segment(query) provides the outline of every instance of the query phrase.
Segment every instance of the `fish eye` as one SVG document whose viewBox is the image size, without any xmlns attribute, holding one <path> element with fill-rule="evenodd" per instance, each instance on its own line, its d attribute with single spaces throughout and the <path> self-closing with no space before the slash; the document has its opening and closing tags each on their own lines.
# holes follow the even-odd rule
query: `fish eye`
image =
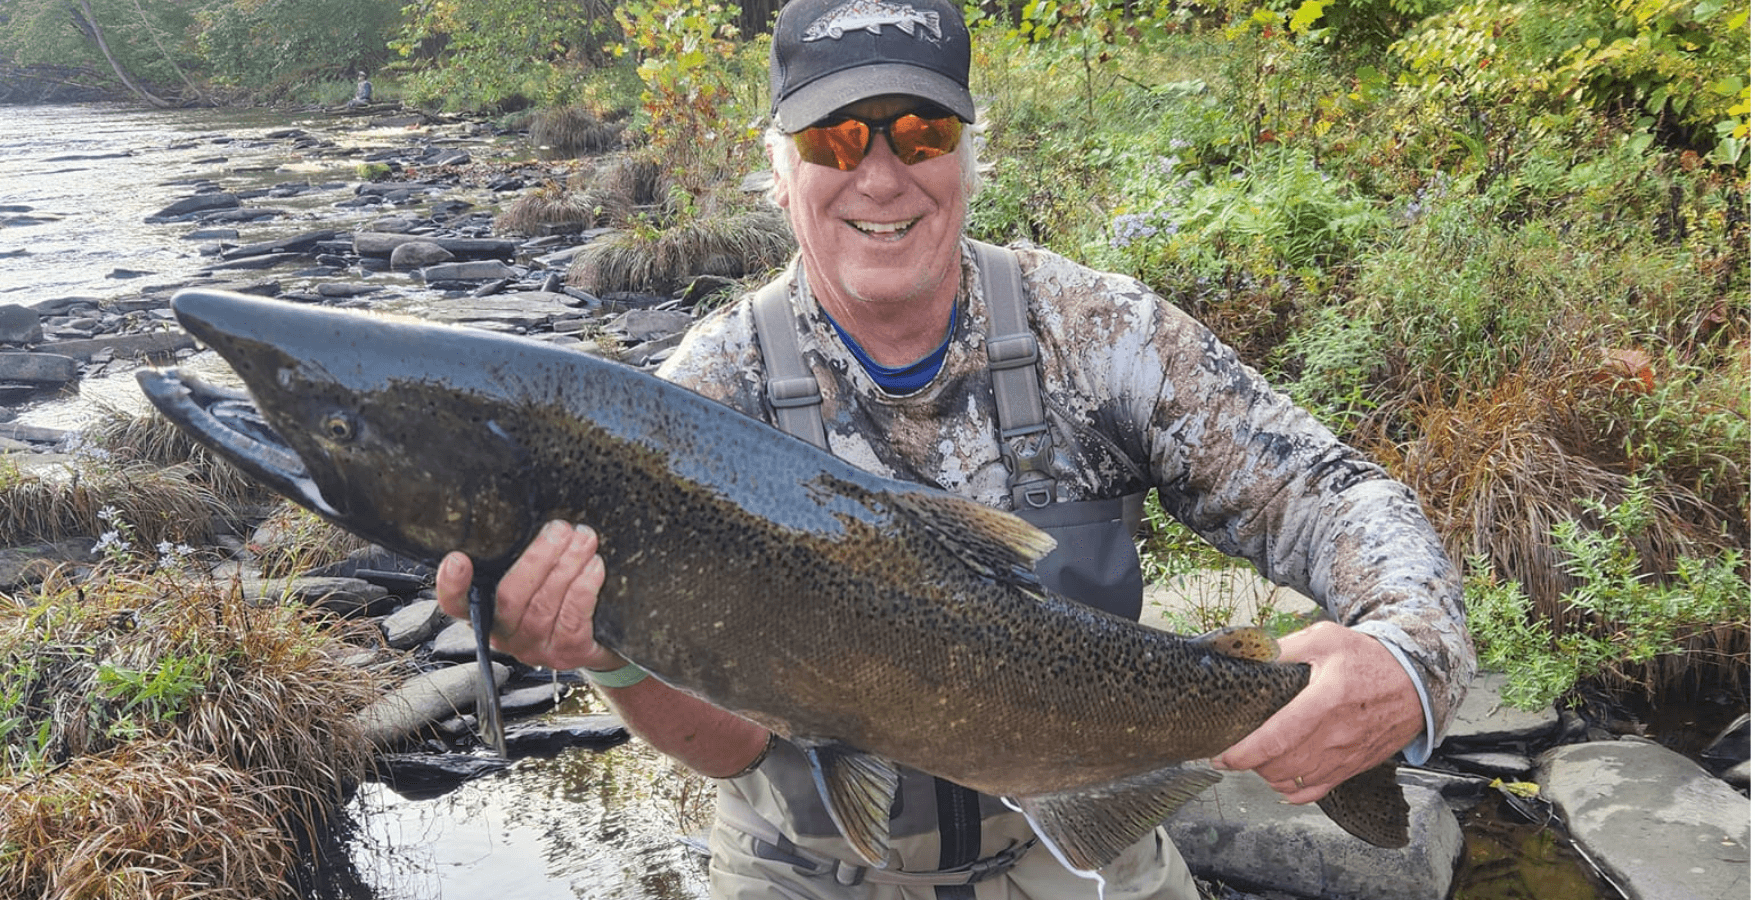
<svg viewBox="0 0 1755 900">
<path fill-rule="evenodd" d="M 357 428 L 356 422 L 352 416 L 344 412 L 337 411 L 329 414 L 324 417 L 320 425 L 323 434 L 332 441 L 341 442 L 349 442 L 356 436 Z"/>
</svg>

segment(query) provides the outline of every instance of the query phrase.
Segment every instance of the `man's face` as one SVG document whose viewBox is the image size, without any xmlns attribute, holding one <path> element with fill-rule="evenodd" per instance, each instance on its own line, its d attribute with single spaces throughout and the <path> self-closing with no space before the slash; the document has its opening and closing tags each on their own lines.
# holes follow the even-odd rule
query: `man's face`
<svg viewBox="0 0 1755 900">
<path fill-rule="evenodd" d="M 955 152 L 907 166 L 900 161 L 882 135 L 874 136 L 867 156 L 851 171 L 800 161 L 776 185 L 776 200 L 789 215 L 813 292 L 828 311 L 846 326 L 859 319 L 859 304 L 896 304 L 953 293 L 960 277 L 959 243 L 966 212 L 961 162 Z M 879 97 L 852 104 L 837 113 L 879 121 L 926 105 L 913 97 Z"/>
</svg>

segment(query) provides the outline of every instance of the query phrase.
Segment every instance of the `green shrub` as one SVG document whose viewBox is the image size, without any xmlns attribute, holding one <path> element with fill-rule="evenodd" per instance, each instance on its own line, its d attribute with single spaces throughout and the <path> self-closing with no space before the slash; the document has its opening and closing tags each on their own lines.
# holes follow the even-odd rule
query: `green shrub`
<svg viewBox="0 0 1755 900">
<path fill-rule="evenodd" d="M 1577 586 L 1563 597 L 1566 619 L 1561 628 L 1534 613 L 1533 606 L 1515 582 L 1496 582 L 1483 559 L 1473 558 L 1467 590 L 1469 624 L 1483 665 L 1508 674 L 1507 699 L 1520 707 L 1533 708 L 1553 703 L 1586 680 L 1614 687 L 1636 686 L 1651 695 L 1666 687 L 1661 662 L 1667 657 L 1695 655 L 1712 657 L 1720 673 L 1734 673 L 1747 666 L 1751 594 L 1742 553 L 1730 550 L 1711 558 L 1684 556 L 1670 576 L 1658 578 L 1643 572 L 1636 543 L 1653 522 L 1651 489 L 1635 480 L 1620 503 L 1612 507 L 1589 497 L 1578 502 L 1602 523 L 1594 528 L 1572 519 L 1558 524 L 1551 533 Z"/>
</svg>

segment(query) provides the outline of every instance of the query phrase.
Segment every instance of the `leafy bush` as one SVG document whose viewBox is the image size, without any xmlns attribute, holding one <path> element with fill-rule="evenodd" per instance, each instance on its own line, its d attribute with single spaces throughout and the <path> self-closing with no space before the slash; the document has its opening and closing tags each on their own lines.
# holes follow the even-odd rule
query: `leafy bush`
<svg viewBox="0 0 1755 900">
<path fill-rule="evenodd" d="M 615 38 L 615 24 L 607 5 L 598 1 L 558 4 L 534 0 L 495 0 L 476 3 L 434 2 L 409 7 L 411 14 L 390 46 L 404 61 L 409 71 L 402 82 L 406 96 L 412 101 L 468 110 L 497 110 L 558 105 L 577 94 L 605 61 L 598 50 L 601 42 Z"/>
<path fill-rule="evenodd" d="M 1564 623 L 1540 616 L 1515 582 L 1495 580 L 1484 560 L 1473 558 L 1467 588 L 1469 625 L 1484 665 L 1508 674 L 1507 699 L 1520 707 L 1533 708 L 1553 703 L 1582 682 L 1593 681 L 1615 687 L 1636 686 L 1651 695 L 1666 687 L 1664 662 L 1691 655 L 1725 656 L 1723 671 L 1747 665 L 1751 594 L 1742 553 L 1730 550 L 1714 558 L 1683 557 L 1672 575 L 1659 578 L 1643 573 L 1636 543 L 1652 524 L 1650 490 L 1635 481 L 1621 503 L 1612 507 L 1592 498 L 1582 498 L 1579 503 L 1602 522 L 1599 529 L 1568 519 L 1553 528 L 1553 536 L 1564 557 L 1566 571 L 1579 582 L 1564 598 Z"/>
<path fill-rule="evenodd" d="M 1748 6 L 1714 0 L 1618 0 L 1597 4 L 1474 0 L 1433 18 L 1391 47 L 1408 65 L 1410 80 L 1435 98 L 1499 102 L 1515 99 L 1556 109 L 1581 102 L 1603 110 L 1638 109 L 1647 114 L 1648 127 L 1675 134 L 1684 143 L 1725 166 L 1747 163 L 1749 112 Z"/>
</svg>

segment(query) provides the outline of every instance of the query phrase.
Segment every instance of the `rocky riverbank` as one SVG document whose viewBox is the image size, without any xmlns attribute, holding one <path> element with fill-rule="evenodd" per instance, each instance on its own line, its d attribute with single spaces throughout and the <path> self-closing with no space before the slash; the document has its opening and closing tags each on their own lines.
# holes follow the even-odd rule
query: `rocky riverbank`
<svg viewBox="0 0 1755 900">
<path fill-rule="evenodd" d="M 379 309 L 525 335 L 615 357 L 636 366 L 656 366 L 691 322 L 699 296 L 728 282 L 703 278 L 679 296 L 593 295 L 565 285 L 567 263 L 598 233 L 588 230 L 509 239 L 491 227 L 501 203 L 566 173 L 572 164 L 521 161 L 504 156 L 488 128 L 411 115 L 348 124 L 384 137 L 368 141 L 338 139 L 336 132 L 303 127 L 272 131 L 257 139 L 324 173 L 324 178 L 257 171 L 244 188 L 231 171 L 207 180 L 159 187 L 166 201 L 148 220 L 178 234 L 203 263 L 188 279 L 117 266 L 109 296 L 45 296 L 0 306 L 0 403 L 24 412 L 82 384 L 195 354 L 194 342 L 169 317 L 168 297 L 182 286 L 223 288 L 305 303 Z M 1684 754 L 1573 712 L 1526 714 L 1502 707 L 1491 676 L 1477 686 L 1457 726 L 1429 766 L 1402 770 L 1415 813 L 1415 845 L 1403 851 L 1374 851 L 1343 835 L 1312 809 L 1280 805 L 1251 775 L 1230 776 L 1213 796 L 1177 814 L 1171 829 L 1197 872 L 1262 897 L 1445 898 L 1469 866 L 1462 817 L 1488 803 L 1529 813 L 1579 849 L 1612 888 L 1596 886 L 1597 896 L 1737 898 L 1749 894 L 1748 726 L 1746 717 L 1699 751 Z M 391 784 L 412 795 L 428 794 L 505 766 L 461 751 L 472 749 L 473 645 L 467 626 L 438 614 L 420 568 L 370 553 L 291 582 L 263 580 L 250 564 L 251 533 L 215 534 L 215 542 L 237 554 L 219 573 L 238 576 L 266 602 L 315 603 L 344 618 L 376 620 L 382 645 L 362 649 L 358 663 L 373 666 L 389 656 L 413 660 L 424 673 L 368 714 Z M 525 723 L 511 732 L 514 756 L 576 745 L 604 747 L 627 739 L 617 724 L 602 719 L 537 721 L 577 680 L 503 660 L 502 704 Z M 25 591 L 44 560 L 89 564 L 96 535 L 0 552 L 0 592 Z M 32 425 L 28 420 L 0 423 L 8 458 L 22 469 L 57 464 L 77 438 L 75 428 Z M 6 206 L 5 215 L 27 218 L 41 211 Z"/>
</svg>

